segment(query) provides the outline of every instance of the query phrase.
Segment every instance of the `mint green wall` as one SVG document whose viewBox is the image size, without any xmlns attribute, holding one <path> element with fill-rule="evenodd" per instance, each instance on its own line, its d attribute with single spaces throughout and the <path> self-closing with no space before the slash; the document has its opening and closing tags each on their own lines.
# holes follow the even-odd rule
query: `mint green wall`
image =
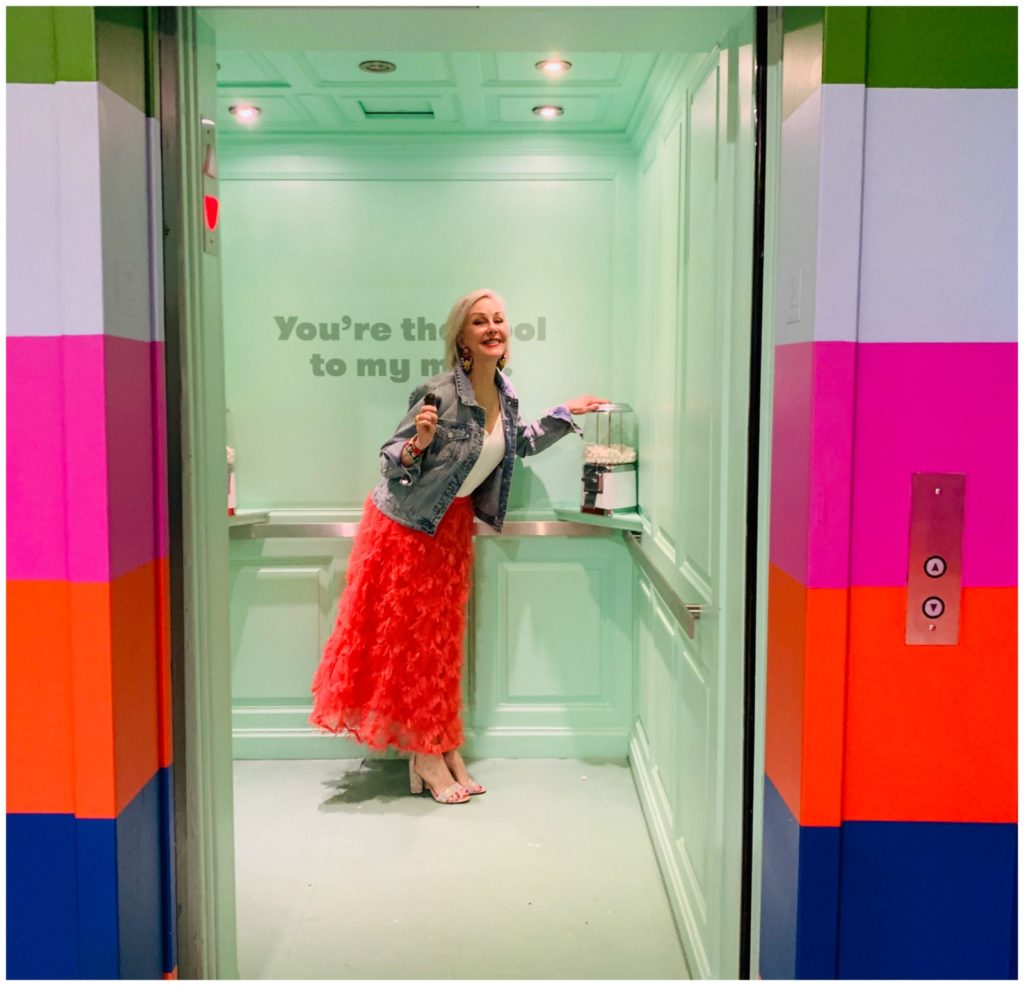
<svg viewBox="0 0 1024 986">
<path fill-rule="evenodd" d="M 354 519 L 378 476 L 378 450 L 406 409 L 408 394 L 424 376 L 423 360 L 441 360 L 443 320 L 456 296 L 481 285 L 503 293 L 513 328 L 511 378 L 519 391 L 525 419 L 583 391 L 620 399 L 631 381 L 636 328 L 634 318 L 635 156 L 625 139 L 578 139 L 364 140 L 258 143 L 254 149 L 222 138 L 220 166 L 228 440 L 235 449 L 239 509 L 269 510 L 274 521 Z M 494 756 L 627 756 L 630 716 L 630 560 L 617 532 L 592 538 L 478 539 L 465 680 L 469 752 Z M 350 545 L 347 541 L 275 539 L 231 542 L 232 677 L 235 754 L 241 757 L 336 757 L 367 752 L 341 739 L 323 737 L 307 726 L 309 683 L 335 616 Z M 518 463 L 510 501 L 511 518 L 550 517 L 553 503 L 578 504 L 582 446 L 571 436 L 540 456 Z M 437 327 L 437 340 L 418 338 L 420 321 Z M 373 374 L 379 359 L 388 374 Z"/>
<path fill-rule="evenodd" d="M 735 27 L 712 53 L 678 60 L 674 82 L 638 142 L 638 252 L 636 362 L 633 385 L 643 443 L 639 479 L 643 534 L 641 549 L 671 588 L 675 600 L 699 607 L 700 615 L 691 637 L 673 615 L 672 601 L 642 574 L 635 577 L 634 714 L 629 758 L 693 977 L 732 978 L 738 974 L 742 797 L 744 569 L 753 203 L 753 19 L 750 9 L 737 8 Z"/>
<path fill-rule="evenodd" d="M 514 334 L 509 376 L 520 391 L 522 413 L 529 421 L 546 407 L 586 391 L 617 398 L 631 356 L 631 290 L 633 282 L 630 213 L 634 167 L 627 145 L 606 141 L 576 141 L 563 152 L 554 144 L 533 150 L 522 141 L 432 141 L 420 139 L 375 148 L 373 142 L 260 149 L 256 154 L 222 145 L 221 179 L 227 405 L 230 409 L 229 441 L 235 448 L 239 508 L 358 509 L 379 476 L 377 451 L 406 410 L 408 395 L 442 353 L 440 332 L 450 304 L 461 294 L 482 285 L 504 294 Z M 519 469 L 510 507 L 536 509 L 578 498 L 580 445 L 568 440 Z M 437 341 L 419 339 L 420 322 L 437 327 Z M 338 340 L 319 338 L 320 324 Z"/>
</svg>

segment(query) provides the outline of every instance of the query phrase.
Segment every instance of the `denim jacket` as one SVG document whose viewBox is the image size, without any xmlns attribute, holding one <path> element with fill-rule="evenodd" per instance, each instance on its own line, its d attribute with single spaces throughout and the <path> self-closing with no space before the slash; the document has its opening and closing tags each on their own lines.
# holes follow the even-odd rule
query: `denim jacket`
<svg viewBox="0 0 1024 986">
<path fill-rule="evenodd" d="M 409 408 L 392 438 L 381 447 L 380 469 L 382 477 L 372 494 L 374 504 L 388 517 L 406 526 L 432 535 L 481 453 L 484 436 L 485 411 L 477 402 L 469 379 L 460 366 L 422 382 L 410 395 Z M 546 411 L 539 420 L 526 426 L 518 414 L 518 399 L 510 382 L 502 373 L 496 372 L 505 443 L 504 460 L 472 494 L 475 515 L 499 532 L 502 528 L 516 453 L 522 457 L 540 452 L 571 432 L 582 435 L 566 406 L 560 405 Z M 408 467 L 399 460 L 405 443 L 416 434 L 414 419 L 427 392 L 440 397 L 436 437 L 425 453 Z"/>
</svg>

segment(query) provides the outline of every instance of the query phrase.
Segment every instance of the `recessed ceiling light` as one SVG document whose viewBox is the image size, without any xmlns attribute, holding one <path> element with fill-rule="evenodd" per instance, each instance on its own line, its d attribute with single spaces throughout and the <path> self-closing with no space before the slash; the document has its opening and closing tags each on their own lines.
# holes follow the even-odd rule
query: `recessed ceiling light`
<svg viewBox="0 0 1024 986">
<path fill-rule="evenodd" d="M 237 104 L 229 108 L 229 111 L 239 122 L 247 124 L 255 122 L 262 112 L 259 107 L 249 104 Z"/>
<path fill-rule="evenodd" d="M 564 114 L 563 108 L 559 106 L 546 105 L 544 106 L 537 106 L 533 108 L 532 112 L 537 115 L 545 119 L 554 119 Z"/>
<path fill-rule="evenodd" d="M 375 59 L 363 61 L 359 64 L 359 68 L 364 71 L 371 73 L 389 73 L 396 70 L 396 65 L 390 61 Z"/>
<path fill-rule="evenodd" d="M 563 59 L 549 58 L 536 62 L 535 67 L 539 70 L 550 76 L 559 76 L 564 74 L 572 67 L 572 63 Z"/>
</svg>

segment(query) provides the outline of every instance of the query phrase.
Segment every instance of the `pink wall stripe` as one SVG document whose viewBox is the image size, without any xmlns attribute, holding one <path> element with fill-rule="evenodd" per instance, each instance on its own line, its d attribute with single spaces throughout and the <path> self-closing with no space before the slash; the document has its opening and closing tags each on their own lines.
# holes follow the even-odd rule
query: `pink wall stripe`
<svg viewBox="0 0 1024 986">
<path fill-rule="evenodd" d="M 106 402 L 108 453 L 107 471 L 110 518 L 110 579 L 123 574 L 158 557 L 156 546 L 156 472 L 154 447 L 151 343 L 110 336 L 105 339 Z"/>
<path fill-rule="evenodd" d="M 154 417 L 152 381 L 155 366 L 162 366 L 163 356 L 153 352 L 154 344 L 106 336 L 8 338 L 8 456 L 8 578 L 105 582 L 166 554 L 165 455 L 154 444 Z"/>
<path fill-rule="evenodd" d="M 7 523 L 7 579 L 33 577 L 28 571 L 47 572 L 50 578 L 65 578 L 66 558 L 64 539 L 64 476 L 61 392 L 61 347 L 59 338 L 26 339 L 8 338 L 6 347 L 7 373 L 6 413 Z M 53 535 L 53 527 L 59 528 L 59 537 Z"/>
<path fill-rule="evenodd" d="M 963 584 L 973 586 L 1017 585 L 1016 345 L 1004 343 L 864 343 L 818 342 L 776 347 L 772 467 L 770 561 L 809 588 L 840 588 L 847 585 L 896 586 L 906 583 L 910 477 L 916 471 L 963 472 L 967 477 Z"/>
<path fill-rule="evenodd" d="M 105 581 L 108 577 L 108 527 L 102 336 L 10 338 L 7 343 L 8 371 L 7 413 L 8 417 L 8 513 L 7 572 L 10 579 L 72 579 L 75 571 L 82 580 Z"/>
<path fill-rule="evenodd" d="M 966 474 L 963 579 L 964 586 L 1014 586 L 1017 582 L 1017 346 L 1012 343 L 882 343 L 858 345 L 857 359 L 856 416 L 852 537 L 852 583 L 863 586 L 897 586 L 906 582 L 911 474 L 916 471 L 959 472 Z"/>
<path fill-rule="evenodd" d="M 807 586 L 817 588 L 845 588 L 849 584 L 851 499 L 855 373 L 857 346 L 848 342 L 820 342 L 814 344 L 810 482 L 808 528 Z"/>
<path fill-rule="evenodd" d="M 769 557 L 771 562 L 802 584 L 807 585 L 808 537 L 808 513 L 810 489 L 810 465 L 814 344 L 807 342 L 779 346 L 775 348 L 770 509 Z"/>
<path fill-rule="evenodd" d="M 151 382 L 153 398 L 153 420 L 152 425 L 154 434 L 153 463 L 155 482 L 155 501 L 154 505 L 156 530 L 156 558 L 169 558 L 169 523 L 167 461 L 167 429 L 165 373 L 165 343 L 156 341 L 150 345 L 151 369 Z"/>
</svg>

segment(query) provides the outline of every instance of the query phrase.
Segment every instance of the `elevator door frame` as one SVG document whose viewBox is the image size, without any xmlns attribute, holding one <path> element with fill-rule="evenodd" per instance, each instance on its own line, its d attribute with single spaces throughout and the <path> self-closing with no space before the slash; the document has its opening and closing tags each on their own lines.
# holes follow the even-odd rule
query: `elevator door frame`
<svg viewBox="0 0 1024 986">
<path fill-rule="evenodd" d="M 195 8 L 160 8 L 160 64 L 165 233 L 165 305 L 167 332 L 167 399 L 171 574 L 171 647 L 174 738 L 175 867 L 180 978 L 237 978 L 230 714 L 230 668 L 210 655 L 229 653 L 227 608 L 211 601 L 228 599 L 227 542 L 223 511 L 223 424 L 224 386 L 219 264 L 204 256 L 200 210 L 185 207 L 201 192 L 200 158 L 201 116 L 213 116 L 214 105 L 204 105 L 201 49 L 215 46 L 212 31 Z M 757 621 L 748 635 L 745 676 L 743 885 L 741 908 L 740 974 L 757 974 L 759 900 L 761 787 L 757 782 L 763 776 L 764 680 L 767 581 L 763 578 L 750 585 L 751 572 L 767 571 L 768 455 L 770 436 L 774 220 L 777 141 L 769 118 L 767 184 L 755 198 L 766 211 L 767 227 L 763 242 L 764 274 L 760 295 L 752 298 L 756 313 L 751 332 L 760 334 L 764 362 L 751 376 L 751 421 L 761 420 L 749 450 L 758 471 L 748 479 L 748 497 L 756 498 L 747 521 L 761 519 L 748 549 L 746 618 Z M 773 94 L 781 75 L 781 44 L 769 43 L 768 107 L 778 104 Z M 779 11 L 770 10 L 768 35 L 775 37 Z"/>
</svg>

